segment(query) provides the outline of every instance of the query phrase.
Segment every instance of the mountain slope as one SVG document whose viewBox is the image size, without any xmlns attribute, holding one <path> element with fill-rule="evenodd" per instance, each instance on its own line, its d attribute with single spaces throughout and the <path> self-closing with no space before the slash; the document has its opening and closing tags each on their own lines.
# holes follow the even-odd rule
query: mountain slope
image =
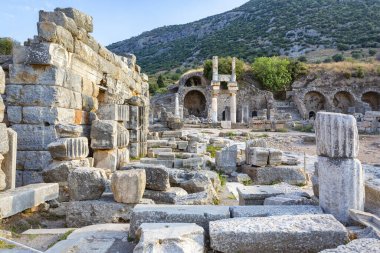
<svg viewBox="0 0 380 253">
<path fill-rule="evenodd" d="M 109 45 L 108 48 L 115 53 L 133 52 L 138 57 L 140 65 L 148 72 L 152 73 L 162 70 L 167 70 L 181 66 L 195 66 L 214 55 L 227 56 L 233 55 L 249 61 L 258 56 L 287 55 L 296 57 L 309 51 L 335 47 L 339 44 L 341 48 L 380 47 L 380 0 L 252 0 L 241 6 L 228 12 L 207 18 L 188 24 L 162 27 L 142 34 L 136 37 Z"/>
</svg>

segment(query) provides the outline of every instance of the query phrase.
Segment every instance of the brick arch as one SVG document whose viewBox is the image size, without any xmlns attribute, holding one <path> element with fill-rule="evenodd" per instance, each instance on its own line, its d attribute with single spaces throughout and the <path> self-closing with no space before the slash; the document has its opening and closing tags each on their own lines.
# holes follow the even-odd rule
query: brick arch
<svg viewBox="0 0 380 253">
<path fill-rule="evenodd" d="M 189 90 L 184 96 L 183 100 L 184 114 L 185 116 L 189 116 L 192 115 L 198 117 L 204 117 L 204 119 L 207 115 L 207 101 L 206 96 L 202 91 L 195 89 L 191 90 Z"/>
</svg>

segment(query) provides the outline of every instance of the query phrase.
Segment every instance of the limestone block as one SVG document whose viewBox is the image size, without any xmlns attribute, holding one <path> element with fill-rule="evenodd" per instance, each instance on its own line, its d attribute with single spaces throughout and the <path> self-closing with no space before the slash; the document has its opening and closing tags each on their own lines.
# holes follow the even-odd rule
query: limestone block
<svg viewBox="0 0 380 253">
<path fill-rule="evenodd" d="M 356 239 L 345 245 L 340 246 L 335 249 L 327 249 L 320 252 L 321 253 L 353 253 L 357 252 L 366 253 L 366 252 L 371 253 L 379 253 L 380 251 L 380 240 L 371 238 L 364 238 L 362 239 Z"/>
<path fill-rule="evenodd" d="M 293 205 L 286 206 L 282 206 L 270 205 L 268 206 L 236 206 L 230 207 L 231 214 L 231 218 L 248 217 L 265 217 L 272 216 L 295 215 L 318 214 L 323 214 L 322 210 L 319 206 L 307 205 L 303 205 L 291 206 Z"/>
<path fill-rule="evenodd" d="M 341 222 L 346 224 L 350 222 L 349 213 L 349 209 L 364 210 L 365 191 L 364 186 L 364 172 L 359 160 L 353 159 L 335 159 L 318 156 L 318 163 L 319 187 L 319 197 L 320 205 L 325 212 L 332 214 Z"/>
<path fill-rule="evenodd" d="M 32 44 L 25 49 L 27 49 L 27 53 L 26 57 L 25 64 L 36 65 L 50 65 L 60 67 L 67 67 L 69 64 L 69 54 L 67 50 L 62 46 L 58 44 L 52 43 L 39 43 L 37 44 Z"/>
<path fill-rule="evenodd" d="M 129 146 L 130 157 L 135 158 L 140 158 L 140 144 L 138 143 L 130 143 Z"/>
<path fill-rule="evenodd" d="M 169 189 L 170 189 L 169 175 L 168 170 L 167 168 L 161 165 L 146 164 L 136 163 L 134 164 L 132 163 L 120 169 L 123 170 L 144 169 L 146 172 L 146 189 L 161 191 L 165 191 Z"/>
<path fill-rule="evenodd" d="M 232 122 L 230 121 L 221 121 L 221 125 L 222 129 L 231 129 L 232 127 Z"/>
<path fill-rule="evenodd" d="M 153 158 L 157 156 L 158 154 L 162 153 L 173 152 L 173 149 L 171 148 L 149 148 L 148 152 L 148 156 L 151 158 Z"/>
<path fill-rule="evenodd" d="M 348 239 L 348 233 L 345 227 L 332 217 L 334 216 L 321 214 L 319 215 L 305 215 L 289 216 L 291 215 L 252 218 L 241 218 L 213 221 L 210 222 L 210 228 L 211 248 L 216 251 L 225 252 L 293 252 L 317 252 L 344 244 Z M 315 239 L 318 234 L 318 240 Z"/>
<path fill-rule="evenodd" d="M 182 138 L 184 135 L 183 131 L 181 130 L 177 131 L 165 131 L 162 133 L 162 137 L 163 139 L 174 138 Z"/>
<path fill-rule="evenodd" d="M 209 222 L 215 220 L 226 219 L 230 218 L 229 206 L 194 206 L 160 205 L 137 205 L 133 210 L 131 217 L 130 224 L 130 231 L 129 236 L 134 237 L 137 231 L 141 224 L 146 223 L 194 223 L 204 228 L 208 233 L 209 229 Z"/>
<path fill-rule="evenodd" d="M 293 185 L 303 185 L 307 184 L 307 176 L 302 167 L 296 166 L 287 166 L 265 167 L 261 167 L 243 166 L 242 171 L 250 176 L 250 177 L 255 184 L 262 185 L 270 185 L 277 182 L 284 182 Z"/>
<path fill-rule="evenodd" d="M 9 151 L 5 154 L 4 155 L 4 159 L 2 162 L 0 170 L 2 169 L 4 171 L 6 178 L 6 188 L 7 190 L 16 188 L 16 168 L 17 162 L 16 158 L 17 152 L 17 133 L 13 130 L 9 128 L 7 130 L 9 148 Z"/>
<path fill-rule="evenodd" d="M 14 124 L 18 124 L 22 122 L 23 115 L 22 114 L 22 107 L 20 106 L 8 106 L 7 109 L 7 118 L 9 122 Z"/>
<path fill-rule="evenodd" d="M 127 128 L 130 129 L 139 129 L 140 125 L 141 127 L 140 116 L 140 107 L 136 106 L 129 105 L 129 120 L 127 124 Z"/>
<path fill-rule="evenodd" d="M 366 210 L 380 217 L 380 178 L 375 179 L 366 181 L 365 186 L 365 210 Z"/>
<path fill-rule="evenodd" d="M 101 197 L 103 198 L 99 200 L 79 201 L 75 201 L 69 202 L 66 212 L 66 222 L 67 226 L 72 227 L 80 227 L 87 226 L 95 224 L 118 223 L 122 221 L 126 222 L 130 220 L 131 214 L 135 204 L 128 204 L 118 203 L 114 201 L 112 197 L 110 198 L 105 198 Z"/>
<path fill-rule="evenodd" d="M 195 157 L 193 158 L 183 159 L 183 166 L 184 168 L 193 169 L 202 169 L 204 164 L 204 161 L 202 157 Z"/>
<path fill-rule="evenodd" d="M 55 127 L 57 134 L 59 138 L 77 138 L 83 133 L 83 129 L 80 126 L 72 124 L 60 124 L 62 123 L 55 125 Z"/>
<path fill-rule="evenodd" d="M 157 165 L 161 165 L 167 168 L 173 168 L 174 166 L 174 161 L 172 160 L 159 160 L 155 158 L 141 158 L 140 161 L 140 163 L 145 164 Z"/>
<path fill-rule="evenodd" d="M 56 8 L 55 11 L 63 12 L 66 16 L 74 20 L 77 26 L 86 30 L 87 32 L 92 33 L 93 31 L 93 18 L 90 16 L 73 8 Z"/>
<path fill-rule="evenodd" d="M 82 94 L 82 110 L 86 111 L 91 112 L 98 110 L 98 102 L 97 98 L 95 98 L 91 96 L 89 96 Z"/>
<path fill-rule="evenodd" d="M 95 150 L 93 155 L 95 167 L 104 169 L 108 169 L 112 171 L 113 173 L 118 167 L 118 149 L 113 149 L 109 150 Z"/>
<path fill-rule="evenodd" d="M 17 188 L 11 191 L 0 192 L 0 218 L 6 218 L 16 214 L 25 210 L 39 205 L 47 201 L 52 200 L 58 198 L 58 184 L 52 183 L 54 184 L 36 184 L 20 187 Z"/>
<path fill-rule="evenodd" d="M 223 171 L 225 173 L 230 174 L 236 171 L 237 157 L 237 145 L 235 145 L 228 147 L 224 148 L 216 153 L 215 161 L 217 170 Z"/>
<path fill-rule="evenodd" d="M 124 148 L 128 146 L 130 137 L 129 134 L 128 130 L 121 124 L 119 123 L 117 126 L 117 144 L 118 148 Z"/>
<path fill-rule="evenodd" d="M 147 142 L 148 148 L 163 148 L 168 146 L 168 140 L 148 140 Z"/>
<path fill-rule="evenodd" d="M 129 121 L 129 107 L 128 105 L 108 104 L 102 104 L 97 112 L 97 116 L 102 120 L 112 120 L 124 122 L 125 121 Z"/>
<path fill-rule="evenodd" d="M 1 191 L 5 190 L 7 186 L 6 177 L 5 172 L 4 174 L 3 170 L 0 169 L 0 191 Z"/>
<path fill-rule="evenodd" d="M 49 151 L 17 151 L 17 170 L 30 170 L 41 171 L 46 168 L 47 168 L 50 163 L 52 162 L 52 158 Z"/>
<path fill-rule="evenodd" d="M 76 168 L 83 167 L 90 167 L 90 163 L 88 159 L 81 159 L 83 160 L 63 161 L 54 161 L 45 168 L 44 169 L 42 173 L 43 178 L 44 182 L 50 183 L 57 182 L 64 182 L 68 180 L 68 177 L 71 171 L 75 170 Z"/>
<path fill-rule="evenodd" d="M 188 194 L 184 189 L 177 187 L 172 187 L 165 191 L 161 191 L 145 190 L 143 197 L 148 199 L 152 199 L 156 204 L 175 204 L 178 197 L 180 197 L 188 195 Z"/>
<path fill-rule="evenodd" d="M 283 153 L 281 150 L 275 149 L 270 148 L 269 151 L 269 165 L 275 166 L 276 165 L 281 165 L 282 161 Z"/>
<path fill-rule="evenodd" d="M 304 192 L 300 192 L 302 193 L 293 193 L 277 195 L 278 196 L 266 198 L 264 202 L 264 205 L 270 205 L 268 206 L 276 205 L 280 206 L 280 205 L 284 206 L 291 205 L 291 206 L 298 205 L 317 205 L 319 204 L 317 199 L 311 197 L 308 193 Z"/>
<path fill-rule="evenodd" d="M 182 151 L 186 151 L 188 146 L 188 141 L 178 141 L 176 142 L 177 146 L 177 149 Z"/>
<path fill-rule="evenodd" d="M 160 160 L 174 160 L 175 158 L 175 153 L 171 152 L 161 152 L 157 153 L 157 159 Z"/>
<path fill-rule="evenodd" d="M 69 191 L 71 200 L 76 200 L 80 201 L 83 200 L 94 200 L 99 199 L 105 190 L 105 185 L 106 175 L 103 169 L 83 167 L 82 168 L 78 168 L 71 172 L 68 177 Z"/>
<path fill-rule="evenodd" d="M 96 149 L 113 149 L 117 147 L 117 122 L 108 120 L 96 120 L 92 122 L 91 133 L 91 148 Z"/>
<path fill-rule="evenodd" d="M 76 138 L 61 138 L 59 139 L 55 142 L 51 143 L 48 145 L 48 149 L 54 159 L 59 160 L 78 160 L 83 159 L 87 157 L 89 153 L 88 143 L 88 139 L 85 137 L 80 137 Z"/>
<path fill-rule="evenodd" d="M 256 147 L 255 148 L 251 148 L 250 155 L 251 155 L 250 159 L 251 163 L 251 165 L 258 166 L 265 166 L 268 164 L 269 156 L 269 150 L 264 148 Z"/>
<path fill-rule="evenodd" d="M 126 166 L 130 163 L 130 157 L 128 148 L 121 148 L 123 149 L 118 149 L 118 161 L 117 168 L 122 168 Z"/>
<path fill-rule="evenodd" d="M 192 141 L 190 142 L 189 143 L 188 148 L 188 152 L 193 153 L 199 154 L 203 154 L 206 153 L 207 148 L 207 144 L 205 143 L 201 143 L 193 141 Z"/>
<path fill-rule="evenodd" d="M 140 142 L 141 136 L 141 131 L 140 129 L 136 130 L 133 129 L 129 130 L 130 135 L 129 137 L 131 142 Z"/>
<path fill-rule="evenodd" d="M 356 123 L 356 119 L 351 115 L 338 114 L 336 113 L 319 112 L 316 119 L 315 123 L 317 146 L 317 154 L 321 156 L 325 156 L 335 158 L 357 158 L 359 151 L 359 140 L 358 131 Z"/>
<path fill-rule="evenodd" d="M 111 68 L 116 68 L 112 64 L 106 61 L 105 60 L 101 62 L 102 59 L 97 52 L 95 52 L 92 48 L 81 41 L 77 39 L 76 38 L 74 43 L 75 45 L 75 55 L 73 55 L 73 56 L 87 65 L 97 70 L 104 71 L 107 66 Z M 110 73 L 116 70 L 112 69 L 108 69 L 105 73 Z"/>
<path fill-rule="evenodd" d="M 62 12 L 61 11 L 47 12 L 41 10 L 39 13 L 39 22 L 45 22 L 43 21 L 51 22 L 55 23 L 57 26 L 61 26 L 67 30 L 72 34 L 75 36 L 78 36 L 78 29 L 77 25 L 73 19 L 68 17 Z"/>
<path fill-rule="evenodd" d="M 43 182 L 42 173 L 43 172 L 37 171 L 22 171 L 22 185 L 36 184 L 41 183 Z M 16 180 L 17 182 L 17 177 Z"/>
<path fill-rule="evenodd" d="M 134 253 L 172 252 L 193 253 L 201 253 L 205 252 L 205 233 L 203 228 L 195 224 L 171 223 L 146 223 L 141 225 L 137 233 L 137 238 L 139 238 L 139 242 L 135 248 Z"/>
<path fill-rule="evenodd" d="M 6 125 L 4 123 L 0 123 L 0 154 L 6 154 L 9 150 L 9 144 L 8 133 Z"/>
<path fill-rule="evenodd" d="M 130 204 L 136 204 L 140 202 L 143 196 L 146 184 L 146 177 L 145 170 L 137 169 L 138 170 L 117 171 L 112 175 L 111 184 L 111 188 L 114 195 L 115 202 Z"/>
<path fill-rule="evenodd" d="M 64 87 L 56 86 L 32 85 L 7 85 L 6 89 L 7 97 L 7 103 L 10 105 L 29 106 L 52 107 L 58 107 L 71 109 L 75 109 L 82 110 L 82 99 L 81 94 L 68 89 Z"/>
<path fill-rule="evenodd" d="M 4 119 L 5 109 L 5 105 L 2 97 L 0 95 L 0 121 L 1 123 Z"/>
<path fill-rule="evenodd" d="M 5 74 L 1 66 L 0 69 L 0 94 L 4 94 L 5 90 Z"/>
<path fill-rule="evenodd" d="M 23 107 L 22 112 L 23 119 L 23 123 L 28 124 L 48 124 L 53 125 L 59 122 L 62 123 L 74 123 L 76 119 L 76 114 L 74 109 L 69 109 L 53 107 L 45 107 L 29 106 L 27 107 Z"/>
<path fill-rule="evenodd" d="M 263 205 L 265 199 L 270 197 L 279 195 L 284 193 L 284 191 L 275 187 L 271 186 L 256 185 L 254 186 L 250 186 L 238 187 L 237 189 L 239 196 L 239 205 L 243 206 L 248 205 Z"/>
<path fill-rule="evenodd" d="M 74 40 L 72 34 L 67 30 L 61 26 L 57 26 L 55 23 L 51 22 L 38 22 L 37 25 L 39 38 L 46 42 L 51 42 L 59 44 L 63 46 L 70 52 L 74 52 Z"/>
<path fill-rule="evenodd" d="M 193 193 L 186 195 L 182 196 L 178 196 L 175 200 L 175 205 L 197 205 L 201 206 L 210 205 L 214 205 L 215 201 L 218 201 L 218 198 L 215 198 L 215 194 L 214 194 L 209 191 L 203 191 L 201 192 Z"/>
</svg>

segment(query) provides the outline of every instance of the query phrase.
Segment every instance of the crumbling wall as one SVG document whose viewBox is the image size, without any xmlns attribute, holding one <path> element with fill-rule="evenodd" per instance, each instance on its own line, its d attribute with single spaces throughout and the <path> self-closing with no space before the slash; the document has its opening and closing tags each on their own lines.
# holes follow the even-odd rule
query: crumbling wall
<svg viewBox="0 0 380 253">
<path fill-rule="evenodd" d="M 129 130 L 132 136 L 128 147 L 132 156 L 137 157 L 146 153 L 146 139 L 149 116 L 149 105 L 148 78 L 136 63 L 136 57 L 132 55 L 117 56 L 96 41 L 90 34 L 93 30 L 93 18 L 72 8 L 56 9 L 52 12 L 39 11 L 38 35 L 28 41 L 22 46 L 15 47 L 13 54 L 13 63 L 9 68 L 9 80 L 6 86 L 6 94 L 7 116 L 10 126 L 18 133 L 18 162 L 19 184 L 27 184 L 42 181 L 41 171 L 48 166 L 52 159 L 47 147 L 58 139 L 55 126 L 59 124 L 74 124 L 82 128 L 80 136 L 90 138 L 91 127 L 93 120 L 105 120 L 106 116 L 99 117 L 98 112 L 104 108 L 122 108 L 128 115 L 124 120 L 110 119 L 117 122 L 117 126 L 123 132 Z M 110 114 L 116 112 L 111 109 Z"/>
</svg>

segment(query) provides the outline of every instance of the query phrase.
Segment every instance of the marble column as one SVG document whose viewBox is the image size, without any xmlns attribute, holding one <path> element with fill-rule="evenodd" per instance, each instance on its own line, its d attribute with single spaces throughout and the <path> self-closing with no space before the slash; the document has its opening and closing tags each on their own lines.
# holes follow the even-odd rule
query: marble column
<svg viewBox="0 0 380 253">
<path fill-rule="evenodd" d="M 212 98 L 211 113 L 212 113 L 211 118 L 212 116 L 212 121 L 213 123 L 217 123 L 218 121 L 218 95 L 217 93 L 213 93 Z"/>
<path fill-rule="evenodd" d="M 213 66 L 212 71 L 213 69 L 212 81 L 217 82 L 219 81 L 218 65 L 218 58 L 219 57 L 215 56 L 213 58 L 212 64 L 213 62 Z"/>
<path fill-rule="evenodd" d="M 230 95 L 230 117 L 231 123 L 236 124 L 236 116 L 237 112 L 236 114 L 237 109 L 236 102 L 236 93 L 232 92 Z"/>
<path fill-rule="evenodd" d="M 231 82 L 236 82 L 236 59 L 237 58 L 233 57 L 232 62 L 232 71 L 231 78 Z"/>
<path fill-rule="evenodd" d="M 180 113 L 179 102 L 179 96 L 177 92 L 175 95 L 175 115 L 176 117 L 180 117 Z"/>
</svg>

